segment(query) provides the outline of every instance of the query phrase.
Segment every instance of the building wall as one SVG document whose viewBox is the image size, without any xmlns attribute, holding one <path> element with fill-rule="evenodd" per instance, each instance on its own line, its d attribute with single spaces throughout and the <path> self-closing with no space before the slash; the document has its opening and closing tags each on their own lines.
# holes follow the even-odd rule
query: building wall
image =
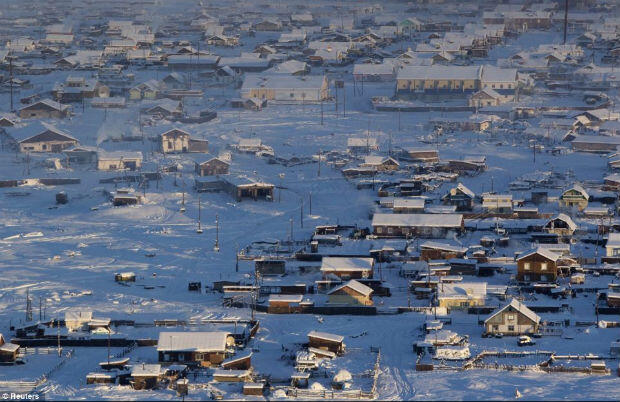
<svg viewBox="0 0 620 402">
<path fill-rule="evenodd" d="M 124 169 L 128 163 L 135 162 L 137 170 L 141 168 L 142 160 L 122 160 L 124 161 L 118 160 L 98 160 L 97 165 L 98 170 L 103 170 L 107 171 Z"/>
<path fill-rule="evenodd" d="M 22 109 L 19 113 L 20 118 L 62 118 L 66 117 L 66 114 L 60 111 L 43 109 L 29 109 L 31 110 Z"/>
<path fill-rule="evenodd" d="M 19 144 L 20 152 L 54 152 L 51 150 L 55 147 L 60 147 L 59 152 L 72 146 L 75 146 L 79 143 L 76 141 L 46 141 L 44 142 L 22 143 Z"/>
<path fill-rule="evenodd" d="M 331 294 L 328 297 L 329 303 L 337 304 L 354 305 L 361 305 L 368 306 L 373 305 L 373 301 L 370 297 L 366 297 L 362 295 L 357 294 L 354 292 L 349 292 L 345 289 L 343 289 L 337 293 Z"/>
<path fill-rule="evenodd" d="M 520 281 L 527 281 L 527 277 L 528 275 L 531 281 L 541 280 L 543 275 L 546 276 L 545 280 L 554 281 L 557 277 L 557 266 L 556 262 L 547 259 L 536 254 L 517 261 L 517 270 L 518 268 L 517 279 Z M 547 265 L 546 269 L 542 269 L 544 264 Z M 529 268 L 526 270 L 527 264 L 529 264 Z"/>
<path fill-rule="evenodd" d="M 453 309 L 473 307 L 484 306 L 485 304 L 485 298 L 469 298 L 465 297 L 461 298 L 443 298 L 439 297 L 439 307 L 453 308 Z"/>
<path fill-rule="evenodd" d="M 511 310 L 506 310 L 489 320 L 485 324 L 485 329 L 487 333 L 501 333 L 507 335 L 519 335 L 523 334 L 534 333 L 538 331 L 538 324 L 534 323 L 523 314 L 516 311 L 512 311 Z M 512 320 L 508 319 L 512 316 Z"/>
<path fill-rule="evenodd" d="M 189 135 L 162 135 L 161 140 L 161 146 L 164 153 L 189 152 Z"/>
</svg>

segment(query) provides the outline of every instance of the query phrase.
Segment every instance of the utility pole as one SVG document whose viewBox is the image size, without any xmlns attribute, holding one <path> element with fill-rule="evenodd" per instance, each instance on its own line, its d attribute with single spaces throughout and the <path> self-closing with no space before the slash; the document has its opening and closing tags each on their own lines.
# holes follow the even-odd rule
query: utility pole
<svg viewBox="0 0 620 402">
<path fill-rule="evenodd" d="M 565 0 L 564 20 L 564 27 L 563 40 L 563 44 L 566 44 L 567 36 L 568 15 L 569 0 Z"/>
<path fill-rule="evenodd" d="M 318 159 L 318 168 L 317 177 L 320 177 L 321 173 L 321 156 L 322 152 L 323 151 L 319 150 Z"/>
<path fill-rule="evenodd" d="M 27 287 L 26 302 L 26 321 L 32 321 L 32 301 L 29 294 L 29 290 Z"/>
<path fill-rule="evenodd" d="M 312 192 L 309 192 L 309 214 L 312 215 Z"/>
<path fill-rule="evenodd" d="M 324 123 L 324 119 L 323 104 L 323 99 L 320 100 L 321 116 L 321 124 L 323 127 Z"/>
<path fill-rule="evenodd" d="M 293 233 L 293 220 L 291 217 L 290 222 L 290 229 L 289 242 L 290 248 L 289 246 L 289 251 L 292 251 Z"/>
<path fill-rule="evenodd" d="M 9 76 L 10 96 L 10 108 L 11 112 L 14 112 L 13 93 L 13 56 L 11 55 L 8 57 L 9 61 Z"/>
<path fill-rule="evenodd" d="M 219 217 L 216 213 L 216 221 L 215 219 L 216 227 L 216 238 L 214 248 L 215 253 L 220 251 L 219 242 Z"/>
<path fill-rule="evenodd" d="M 343 117 L 346 117 L 346 85 L 343 80 Z"/>
<path fill-rule="evenodd" d="M 237 242 L 235 245 L 236 257 L 235 272 L 239 272 L 239 248 Z"/>
<path fill-rule="evenodd" d="M 401 110 L 399 106 L 398 111 L 398 130 L 400 133 L 401 129 Z"/>
<path fill-rule="evenodd" d="M 303 228 L 303 211 L 304 207 L 303 196 L 300 200 L 301 203 L 300 208 L 300 227 Z"/>
</svg>

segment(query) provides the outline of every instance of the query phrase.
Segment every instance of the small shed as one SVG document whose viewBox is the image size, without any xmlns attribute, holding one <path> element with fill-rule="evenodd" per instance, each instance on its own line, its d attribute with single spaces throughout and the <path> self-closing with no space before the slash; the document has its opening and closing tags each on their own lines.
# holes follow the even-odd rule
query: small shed
<svg viewBox="0 0 620 402">
<path fill-rule="evenodd" d="M 314 348 L 327 350 L 334 353 L 338 355 L 342 355 L 345 350 L 344 337 L 339 335 L 332 334 L 324 332 L 315 331 L 313 330 L 307 334 L 309 341 L 309 346 Z"/>
</svg>

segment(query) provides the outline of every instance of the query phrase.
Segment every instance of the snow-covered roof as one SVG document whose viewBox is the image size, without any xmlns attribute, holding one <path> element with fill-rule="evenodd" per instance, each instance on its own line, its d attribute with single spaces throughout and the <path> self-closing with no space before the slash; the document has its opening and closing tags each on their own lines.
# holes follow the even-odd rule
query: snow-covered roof
<svg viewBox="0 0 620 402">
<path fill-rule="evenodd" d="M 459 299 L 464 298 L 475 298 L 486 297 L 487 291 L 487 282 L 461 282 L 459 283 L 444 283 L 438 287 L 439 291 L 438 296 L 440 298 L 455 298 Z"/>
<path fill-rule="evenodd" d="M 327 294 L 330 295 L 335 293 L 345 288 L 349 288 L 358 293 L 366 297 L 372 295 L 373 289 L 355 280 L 351 280 L 347 282 L 330 290 Z"/>
<path fill-rule="evenodd" d="M 278 74 L 246 74 L 245 79 L 241 88 L 241 93 L 246 92 L 252 89 L 260 88 L 279 89 L 299 89 L 320 90 L 323 86 L 325 78 L 323 75 L 313 75 L 297 76 Z"/>
<path fill-rule="evenodd" d="M 224 352 L 226 349 L 226 342 L 229 334 L 226 332 L 217 331 L 219 332 L 160 332 L 158 342 L 157 351 L 185 351 L 208 352 Z"/>
<path fill-rule="evenodd" d="M 551 222 L 556 220 L 560 220 L 566 223 L 570 229 L 574 231 L 574 230 L 578 229 L 576 224 L 572 219 L 572 218 L 564 213 L 559 213 L 559 214 L 553 217 L 546 222 L 545 225 L 546 226 Z"/>
<path fill-rule="evenodd" d="M 337 343 L 343 342 L 344 338 L 344 336 L 337 335 L 324 332 L 314 331 L 309 332 L 307 336 L 310 338 L 317 338 L 330 341 L 333 342 L 339 342 Z"/>
<path fill-rule="evenodd" d="M 323 257 L 321 267 L 321 271 L 325 272 L 342 271 L 368 270 L 372 269 L 374 265 L 374 261 L 372 258 L 360 257 Z"/>
<path fill-rule="evenodd" d="M 481 67 L 479 66 L 438 66 L 436 65 L 431 68 L 424 66 L 405 66 L 398 72 L 397 79 L 416 80 L 475 80 L 480 79 Z"/>
<path fill-rule="evenodd" d="M 125 161 L 138 160 L 143 160 L 142 152 L 138 151 L 107 151 L 99 150 L 98 153 L 98 159 L 101 160 L 116 161 L 121 159 Z"/>
<path fill-rule="evenodd" d="M 411 227 L 415 226 L 428 227 L 442 227 L 453 228 L 460 227 L 463 221 L 463 214 L 391 214 L 379 213 L 374 215 L 372 221 L 372 226 L 394 226 Z"/>
<path fill-rule="evenodd" d="M 131 376 L 134 377 L 148 377 L 159 376 L 162 372 L 160 364 L 142 364 L 140 365 L 135 365 L 132 367 Z"/>
<path fill-rule="evenodd" d="M 300 303 L 303 299 L 303 295 L 295 295 L 275 294 L 271 294 L 269 297 L 268 301 L 269 303 L 273 302 L 294 303 Z"/>
<path fill-rule="evenodd" d="M 447 251 L 457 252 L 464 253 L 467 251 L 467 248 L 442 242 L 431 241 L 427 241 L 421 244 L 420 243 L 420 248 L 437 249 Z"/>
<path fill-rule="evenodd" d="M 524 252 L 520 254 L 517 258 L 517 261 L 523 259 L 532 255 L 537 254 L 546 258 L 552 261 L 556 261 L 562 256 L 548 249 L 542 248 L 535 248 L 537 249 L 532 249 Z"/>
<path fill-rule="evenodd" d="M 491 319 L 504 311 L 509 308 L 512 308 L 517 311 L 521 313 L 534 322 L 539 323 L 541 319 L 540 317 L 526 306 L 517 300 L 513 298 L 509 303 L 494 313 L 492 313 L 489 317 L 485 319 L 485 323 Z"/>
</svg>

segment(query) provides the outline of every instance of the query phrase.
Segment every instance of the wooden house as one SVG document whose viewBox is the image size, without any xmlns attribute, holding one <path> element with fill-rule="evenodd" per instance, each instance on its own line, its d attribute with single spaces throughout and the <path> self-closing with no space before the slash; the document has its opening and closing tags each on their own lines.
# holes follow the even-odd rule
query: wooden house
<svg viewBox="0 0 620 402">
<path fill-rule="evenodd" d="M 344 343 L 344 337 L 339 335 L 316 331 L 314 330 L 308 333 L 309 347 L 329 351 L 338 355 L 344 354 L 346 345 Z"/>
<path fill-rule="evenodd" d="M 195 160 L 195 171 L 197 175 L 202 176 L 224 175 L 229 174 L 230 164 L 222 159 L 215 157 L 211 157 L 207 156 L 207 157 Z"/>
<path fill-rule="evenodd" d="M 221 362 L 221 368 L 227 370 L 247 370 L 252 367 L 251 360 L 252 356 L 252 352 L 246 352 L 248 353 L 243 353 L 235 355 Z"/>
<path fill-rule="evenodd" d="M 56 102 L 50 99 L 44 99 L 23 107 L 19 111 L 19 117 L 24 118 L 64 118 L 69 116 L 71 112 L 70 106 Z"/>
<path fill-rule="evenodd" d="M 428 261 L 431 260 L 440 260 L 463 257 L 467 251 L 467 248 L 441 242 L 427 241 L 420 245 L 420 260 Z"/>
<path fill-rule="evenodd" d="M 252 370 L 226 370 L 218 369 L 213 372 L 213 379 L 217 382 L 252 382 Z"/>
<path fill-rule="evenodd" d="M 160 364 L 147 364 L 143 363 L 133 366 L 130 374 L 132 387 L 137 390 L 153 389 L 157 387 L 160 381 L 163 377 L 163 372 Z"/>
<path fill-rule="evenodd" d="M 350 305 L 356 305 L 369 306 L 373 305 L 372 297 L 373 289 L 355 280 L 351 280 L 327 292 L 329 304 Z"/>
<path fill-rule="evenodd" d="M 390 171 L 394 171 L 399 169 L 400 165 L 394 158 L 388 156 L 388 157 L 370 155 L 365 157 L 363 163 L 359 166 L 373 169 L 374 171 L 385 172 Z"/>
<path fill-rule="evenodd" d="M 93 314 L 92 311 L 86 310 L 70 310 L 65 312 L 65 325 L 68 331 L 78 331 L 83 329 L 87 327 L 88 322 L 92 321 Z"/>
<path fill-rule="evenodd" d="M 258 181 L 245 176 L 229 176 L 222 179 L 224 189 L 239 202 L 245 199 L 254 199 L 252 200 L 264 199 L 269 201 L 273 201 L 274 184 Z"/>
<path fill-rule="evenodd" d="M 303 295 L 293 295 L 271 294 L 268 300 L 268 313 L 273 314 L 288 314 L 298 312 L 300 311 L 300 304 L 303 300 Z"/>
<path fill-rule="evenodd" d="M 503 97 L 499 93 L 493 89 L 489 88 L 484 88 L 474 93 L 469 97 L 468 101 L 469 107 L 481 108 L 487 106 L 499 106 L 502 102 Z"/>
<path fill-rule="evenodd" d="M 260 396 L 264 395 L 265 389 L 265 384 L 261 383 L 251 382 L 246 382 L 243 386 L 243 395 Z"/>
<path fill-rule="evenodd" d="M 362 257 L 323 257 L 320 270 L 324 277 L 330 275 L 334 275 L 342 279 L 352 279 L 371 278 L 373 277 L 374 259 Z"/>
<path fill-rule="evenodd" d="M 11 363 L 16 361 L 19 351 L 20 346 L 16 344 L 6 342 L 2 334 L 0 332 L 0 363 Z"/>
<path fill-rule="evenodd" d="M 399 70 L 396 78 L 397 82 L 397 94 L 426 94 L 430 93 L 437 94 L 466 94 L 474 92 L 480 88 L 481 73 L 482 69 L 480 66 L 446 66 L 436 65 L 431 68 L 424 66 L 412 66 L 408 65 Z"/>
<path fill-rule="evenodd" d="M 413 162 L 432 163 L 439 162 L 439 155 L 437 149 L 423 148 L 404 148 L 402 154 L 402 158 Z"/>
<path fill-rule="evenodd" d="M 91 372 L 86 375 L 86 384 L 115 384 L 117 376 L 115 372 Z"/>
<path fill-rule="evenodd" d="M 219 365 L 227 357 L 227 346 L 234 343 L 234 339 L 228 332 L 161 332 L 158 340 L 157 349 L 160 362 L 171 363 L 171 362 L 196 365 L 206 367 Z"/>
<path fill-rule="evenodd" d="M 393 212 L 398 214 L 405 213 L 423 213 L 425 209 L 425 200 L 422 198 L 394 198 L 393 201 L 392 208 Z"/>
<path fill-rule="evenodd" d="M 559 206 L 562 208 L 572 209 L 575 208 L 580 211 L 582 211 L 587 208 L 590 196 L 586 190 L 579 184 L 575 184 L 574 186 L 564 191 L 559 198 Z"/>
<path fill-rule="evenodd" d="M 513 214 L 513 198 L 512 194 L 505 194 L 483 193 L 482 196 L 482 206 L 485 211 L 489 213 L 502 214 Z"/>
<path fill-rule="evenodd" d="M 535 282 L 539 281 L 544 282 L 551 282 L 555 281 L 558 275 L 558 261 L 561 257 L 560 255 L 545 248 L 538 248 L 521 253 L 516 260 L 517 264 L 517 280 L 523 282 Z"/>
<path fill-rule="evenodd" d="M 255 270 L 261 274 L 259 275 L 281 275 L 285 273 L 285 260 L 270 259 L 263 257 L 255 260 Z"/>
<path fill-rule="evenodd" d="M 79 146 L 72 147 L 65 150 L 63 152 L 66 156 L 69 163 L 78 164 L 88 164 L 95 163 L 97 159 L 97 150 L 95 147 L 83 146 Z"/>
<path fill-rule="evenodd" d="M 543 226 L 543 230 L 548 233 L 555 234 L 559 236 L 568 237 L 572 236 L 577 228 L 577 226 L 573 220 L 567 215 L 563 213 L 561 213 L 544 222 L 546 223 Z"/>
<path fill-rule="evenodd" d="M 464 228 L 463 214 L 430 214 L 426 213 L 410 214 L 390 214 L 378 213 L 373 216 L 372 222 L 373 234 L 379 237 L 410 237 L 415 236 L 429 238 L 444 238 L 451 231 L 457 233 L 461 233 Z"/>
<path fill-rule="evenodd" d="M 176 153 L 199 152 L 208 152 L 208 140 L 200 140 L 192 139 L 189 133 L 183 130 L 175 128 L 167 131 L 160 135 L 160 145 L 163 153 Z"/>
<path fill-rule="evenodd" d="M 455 187 L 451 188 L 447 194 L 441 200 L 446 204 L 451 205 L 455 205 L 457 211 L 468 211 L 472 209 L 475 197 L 475 193 L 461 183 L 457 183 L 459 184 Z"/>
<path fill-rule="evenodd" d="M 497 311 L 491 314 L 484 322 L 485 332 L 488 334 L 499 334 L 517 336 L 515 335 L 534 334 L 538 332 L 541 318 L 526 306 L 514 298 L 509 303 Z"/>
</svg>

